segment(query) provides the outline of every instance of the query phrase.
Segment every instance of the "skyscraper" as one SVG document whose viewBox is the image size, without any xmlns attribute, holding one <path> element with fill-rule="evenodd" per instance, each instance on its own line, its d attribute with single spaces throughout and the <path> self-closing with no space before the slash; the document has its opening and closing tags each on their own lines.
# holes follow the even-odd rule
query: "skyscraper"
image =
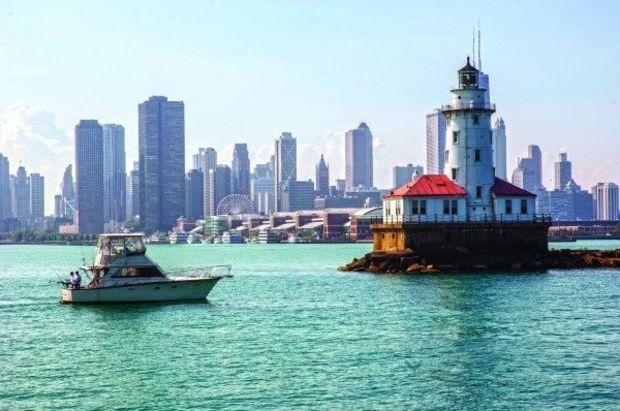
<svg viewBox="0 0 620 411">
<path fill-rule="evenodd" d="M 231 168 L 226 165 L 217 165 L 216 168 L 208 171 L 209 175 L 209 187 L 208 194 L 209 198 L 205 200 L 205 204 L 208 200 L 211 206 L 209 206 L 212 211 L 210 215 L 215 215 L 217 212 L 217 208 L 222 199 L 231 193 Z"/>
<path fill-rule="evenodd" d="M 153 96 L 139 105 L 139 153 L 140 175 L 140 219 L 142 227 L 146 232 L 161 231 L 167 231 L 176 224 L 176 220 L 185 213 L 185 144 L 184 121 L 184 103 L 180 101 L 170 101 L 164 96 Z"/>
<path fill-rule="evenodd" d="M 506 181 L 507 177 L 506 152 L 506 130 L 504 121 L 501 117 L 496 119 L 492 130 L 493 150 L 493 162 L 495 169 L 495 176 Z"/>
<path fill-rule="evenodd" d="M 537 145 L 528 145 L 528 156 L 523 158 L 519 158 L 517 168 L 513 171 L 512 178 L 512 183 L 517 186 L 522 188 L 532 193 L 536 193 L 539 189 L 543 188 L 542 181 L 542 155 L 540 149 Z"/>
<path fill-rule="evenodd" d="M 63 176 L 61 187 L 61 192 L 62 198 L 61 209 L 62 217 L 64 218 L 73 220 L 74 215 L 75 201 L 74 183 L 72 171 L 72 165 L 68 165 L 65 170 Z"/>
<path fill-rule="evenodd" d="M 104 217 L 106 222 L 113 222 L 120 223 L 125 220 L 126 208 L 126 176 L 125 153 L 125 134 L 123 126 L 114 124 L 105 124 L 102 126 L 103 134 L 103 149 L 104 157 L 103 161 L 104 183 Z"/>
<path fill-rule="evenodd" d="M 204 206 L 204 173 L 196 169 L 192 169 L 187 173 L 186 182 L 186 211 L 185 216 L 190 221 L 194 221 L 203 218 Z"/>
<path fill-rule="evenodd" d="M 314 208 L 314 184 L 311 180 L 305 181 L 288 180 L 287 182 L 283 184 L 282 191 L 282 210 L 287 212 L 303 210 L 310 210 Z"/>
<path fill-rule="evenodd" d="M 350 190 L 356 187 L 364 187 L 369 188 L 373 186 L 373 140 L 372 135 L 366 123 L 363 122 L 355 129 L 350 130 L 345 133 L 345 181 L 346 189 Z"/>
<path fill-rule="evenodd" d="M 408 164 L 405 166 L 397 166 L 393 167 L 392 172 L 392 187 L 395 188 L 401 187 L 410 182 L 416 177 L 424 173 L 423 167 L 419 166 L 413 166 L 412 164 Z"/>
<path fill-rule="evenodd" d="M 29 177 L 30 199 L 30 223 L 38 226 L 42 225 L 45 213 L 45 200 L 44 177 L 37 173 L 32 173 Z"/>
<path fill-rule="evenodd" d="M 14 181 L 14 191 L 13 195 L 14 201 L 14 210 L 13 214 L 21 223 L 22 227 L 26 227 L 30 221 L 30 192 L 29 181 L 26 170 L 23 166 L 19 166 Z"/>
<path fill-rule="evenodd" d="M 445 117 L 441 109 L 436 109 L 434 112 L 426 116 L 426 172 L 429 174 L 444 174 L 444 157 L 446 133 L 446 122 Z"/>
<path fill-rule="evenodd" d="M 559 161 L 556 162 L 554 166 L 554 181 L 556 190 L 565 190 L 568 184 L 572 178 L 572 166 L 571 162 L 567 160 L 567 153 L 559 153 Z"/>
<path fill-rule="evenodd" d="M 282 211 L 282 203 L 281 199 L 282 195 L 282 189 L 284 184 L 289 181 L 297 181 L 297 151 L 296 140 L 290 132 L 283 132 L 279 138 L 275 142 L 275 167 L 275 193 L 276 211 Z"/>
<path fill-rule="evenodd" d="M 232 165 L 232 193 L 244 195 L 250 195 L 250 162 L 246 143 L 239 143 L 234 146 Z"/>
<path fill-rule="evenodd" d="M 97 120 L 81 120 L 75 128 L 75 157 L 76 175 L 75 208 L 74 220 L 80 234 L 98 234 L 104 232 L 104 212 L 103 201 L 104 197 L 103 178 L 103 129 Z"/>
<path fill-rule="evenodd" d="M 54 218 L 63 218 L 62 213 L 63 206 L 62 205 L 63 203 L 61 194 L 56 194 L 54 197 Z"/>
<path fill-rule="evenodd" d="M 275 199 L 274 192 L 275 188 L 273 166 L 274 165 L 270 162 L 263 164 L 256 164 L 252 175 L 251 186 L 251 195 L 257 211 L 263 214 L 268 215 L 275 211 Z"/>
<path fill-rule="evenodd" d="M 217 162 L 217 154 L 216 150 L 210 147 L 205 148 L 199 148 L 198 153 L 192 156 L 193 160 L 193 168 L 203 172 L 209 169 L 215 169 Z"/>
<path fill-rule="evenodd" d="M 3 156 L 0 152 L 0 221 L 11 217 L 11 200 L 10 193 L 9 164 L 8 157 Z"/>
<path fill-rule="evenodd" d="M 591 191 L 594 201 L 595 216 L 596 220 L 615 221 L 619 219 L 619 192 L 618 185 L 611 182 L 603 183 L 601 182 L 592 187 Z"/>
<path fill-rule="evenodd" d="M 329 195 L 329 167 L 325 161 L 322 153 L 320 159 L 316 167 L 316 192 L 318 195 L 327 196 Z"/>
</svg>

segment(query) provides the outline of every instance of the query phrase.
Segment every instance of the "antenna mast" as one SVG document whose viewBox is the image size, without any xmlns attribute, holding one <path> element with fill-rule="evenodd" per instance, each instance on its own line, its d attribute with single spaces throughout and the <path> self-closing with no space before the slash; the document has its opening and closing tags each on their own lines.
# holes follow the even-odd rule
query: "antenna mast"
<svg viewBox="0 0 620 411">
<path fill-rule="evenodd" d="M 478 68 L 481 72 L 482 69 L 481 58 L 481 36 L 480 23 L 480 19 L 478 19 Z"/>
<path fill-rule="evenodd" d="M 473 66 L 476 67 L 476 62 L 475 43 L 475 27 L 473 27 L 472 30 L 472 56 Z"/>
</svg>

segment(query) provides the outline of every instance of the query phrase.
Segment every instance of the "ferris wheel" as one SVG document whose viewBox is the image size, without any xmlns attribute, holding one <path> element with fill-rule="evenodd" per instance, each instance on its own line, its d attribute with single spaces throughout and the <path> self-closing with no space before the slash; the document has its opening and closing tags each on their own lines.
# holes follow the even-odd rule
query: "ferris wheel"
<svg viewBox="0 0 620 411">
<path fill-rule="evenodd" d="M 231 194 L 224 197 L 218 204 L 216 210 L 216 215 L 230 215 L 249 214 L 253 212 L 253 203 L 250 196 L 237 194 Z"/>
</svg>

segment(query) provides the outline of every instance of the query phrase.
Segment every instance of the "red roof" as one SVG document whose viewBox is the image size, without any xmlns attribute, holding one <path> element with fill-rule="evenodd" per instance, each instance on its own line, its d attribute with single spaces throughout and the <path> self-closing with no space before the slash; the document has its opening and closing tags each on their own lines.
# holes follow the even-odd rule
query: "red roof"
<svg viewBox="0 0 620 411">
<path fill-rule="evenodd" d="M 504 180 L 500 179 L 496 177 L 494 185 L 491 189 L 491 193 L 497 196 L 531 196 L 536 197 L 536 195 L 528 191 L 514 185 Z"/>
<path fill-rule="evenodd" d="M 396 197 L 427 196 L 466 196 L 466 190 L 452 181 L 445 175 L 421 175 L 406 185 L 392 191 L 385 198 Z"/>
</svg>

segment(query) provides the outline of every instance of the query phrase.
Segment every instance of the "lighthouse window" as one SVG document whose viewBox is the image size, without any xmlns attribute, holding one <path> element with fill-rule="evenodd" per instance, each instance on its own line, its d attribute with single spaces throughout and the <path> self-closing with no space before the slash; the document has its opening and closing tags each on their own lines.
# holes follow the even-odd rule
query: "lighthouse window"
<svg viewBox="0 0 620 411">
<path fill-rule="evenodd" d="M 527 214 L 528 210 L 527 201 L 526 199 L 521 199 L 520 204 L 520 213 L 523 214 Z"/>
<path fill-rule="evenodd" d="M 457 144 L 458 140 L 458 131 L 453 131 L 452 134 L 453 140 L 453 144 Z"/>
<path fill-rule="evenodd" d="M 419 214 L 419 201 L 417 200 L 413 200 L 412 203 L 412 214 L 415 215 Z"/>
<path fill-rule="evenodd" d="M 476 198 L 481 198 L 482 196 L 482 187 L 480 186 L 476 186 Z"/>
<path fill-rule="evenodd" d="M 505 202 L 505 214 L 512 214 L 512 200 L 510 199 L 506 199 Z"/>
<path fill-rule="evenodd" d="M 450 200 L 444 200 L 443 203 L 443 213 L 446 214 L 450 214 Z"/>
<path fill-rule="evenodd" d="M 444 153 L 444 161 L 445 163 L 449 162 L 449 150 L 446 150 Z"/>
<path fill-rule="evenodd" d="M 451 214 L 453 215 L 457 215 L 458 213 L 458 204 L 457 200 L 451 200 Z"/>
<path fill-rule="evenodd" d="M 478 115 L 474 115 L 473 118 L 473 124 L 478 125 L 479 123 L 479 117 Z"/>
<path fill-rule="evenodd" d="M 476 162 L 480 162 L 480 151 L 481 150 L 477 149 L 475 151 L 475 160 Z"/>
<path fill-rule="evenodd" d="M 420 200 L 420 214 L 422 215 L 426 215 L 426 200 Z"/>
<path fill-rule="evenodd" d="M 444 200 L 443 203 L 443 213 L 447 215 L 457 215 L 458 213 L 458 205 L 457 200 Z"/>
<path fill-rule="evenodd" d="M 453 181 L 456 180 L 457 180 L 458 174 L 458 168 L 452 168 L 451 171 L 451 176 Z"/>
</svg>

